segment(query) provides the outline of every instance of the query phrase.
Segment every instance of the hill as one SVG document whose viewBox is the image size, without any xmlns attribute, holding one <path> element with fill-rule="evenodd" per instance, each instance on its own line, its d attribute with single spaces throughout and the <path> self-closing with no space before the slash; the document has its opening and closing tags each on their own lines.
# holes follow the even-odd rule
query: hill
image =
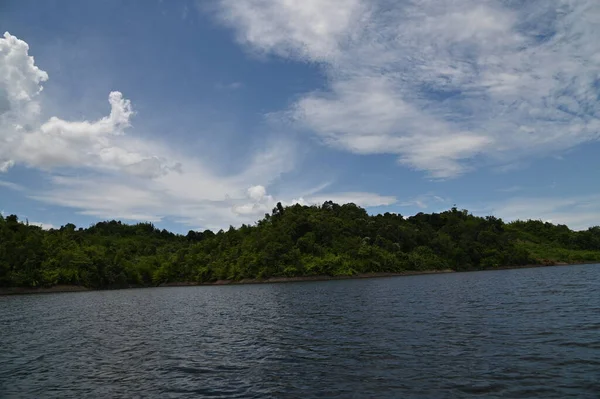
<svg viewBox="0 0 600 399">
<path fill-rule="evenodd" d="M 493 216 L 477 217 L 464 210 L 453 208 L 445 212 L 428 214 L 422 213 L 409 217 L 389 213 L 372 215 L 354 204 L 339 205 L 329 201 L 320 206 L 278 206 L 253 226 L 244 225 L 215 233 L 191 231 L 185 236 L 158 229 L 150 223 L 129 225 L 116 221 L 101 222 L 86 228 L 77 228 L 72 224 L 48 231 L 19 221 L 15 215 L 0 218 L 0 287 L 50 287 L 58 285 L 74 285 L 92 288 L 112 288 L 132 286 L 149 286 L 172 282 L 204 283 L 220 280 L 263 279 L 272 277 L 339 276 L 373 273 L 454 269 L 458 271 L 481 270 L 530 264 L 574 263 L 600 260 L 600 226 L 583 231 L 572 231 L 567 226 L 535 221 L 516 221 L 508 224 Z"/>
</svg>

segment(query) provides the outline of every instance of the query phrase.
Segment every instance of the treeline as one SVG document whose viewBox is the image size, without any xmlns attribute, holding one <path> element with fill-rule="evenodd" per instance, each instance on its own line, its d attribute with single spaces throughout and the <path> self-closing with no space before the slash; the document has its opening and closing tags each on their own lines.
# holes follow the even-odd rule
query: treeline
<svg viewBox="0 0 600 399">
<path fill-rule="evenodd" d="M 100 288 L 155 285 L 170 282 L 205 282 L 281 276 L 352 275 L 359 273 L 417 271 L 445 269 L 464 270 L 478 270 L 535 263 L 600 261 L 600 226 L 583 231 L 572 231 L 567 226 L 533 221 L 505 223 L 496 217 L 477 217 L 456 208 L 440 213 L 426 214 L 422 213 L 406 218 L 397 214 L 370 215 L 363 209 L 353 204 L 340 205 L 326 201 L 322 206 L 278 206 L 255 225 L 245 225 L 216 233 L 191 231 L 185 236 L 158 229 L 150 223 L 130 225 L 115 221 L 100 222 L 88 228 L 77 228 L 72 224 L 48 231 L 19 221 L 16 216 L 0 217 L 0 287 L 45 287 L 64 284 Z"/>
</svg>

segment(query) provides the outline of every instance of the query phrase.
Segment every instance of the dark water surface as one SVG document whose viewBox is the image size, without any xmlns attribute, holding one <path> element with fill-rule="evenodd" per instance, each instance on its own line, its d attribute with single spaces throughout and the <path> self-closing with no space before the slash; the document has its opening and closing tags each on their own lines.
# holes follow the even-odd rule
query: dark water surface
<svg viewBox="0 0 600 399">
<path fill-rule="evenodd" d="M 125 397 L 171 398 L 235 398 L 258 397 L 295 398 L 450 398 L 473 397 L 500 398 L 600 398 L 600 265 L 577 266 L 357 280 L 261 285 L 168 288 L 0 297 L 0 398 L 102 398 Z"/>
</svg>

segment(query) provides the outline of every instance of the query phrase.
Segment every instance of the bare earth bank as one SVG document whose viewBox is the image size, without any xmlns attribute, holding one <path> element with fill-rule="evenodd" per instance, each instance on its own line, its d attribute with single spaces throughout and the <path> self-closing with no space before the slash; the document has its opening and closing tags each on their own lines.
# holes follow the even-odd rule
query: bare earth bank
<svg viewBox="0 0 600 399">
<path fill-rule="evenodd" d="M 0 288 L 0 295 L 7 295 L 30 294 L 41 294 L 45 293 L 68 292 L 75 292 L 90 291 L 91 289 L 82 286 L 70 285 L 56 285 L 56 286 L 40 288 L 22 287 L 4 287 Z"/>
<path fill-rule="evenodd" d="M 219 280 L 209 283 L 183 282 L 173 282 L 160 284 L 159 287 L 203 286 L 218 285 L 255 284 L 278 283 L 312 281 L 321 281 L 370 278 L 393 277 L 432 274 L 454 273 L 456 270 L 448 269 L 442 270 L 418 271 L 407 271 L 395 273 L 384 272 L 378 273 L 364 273 L 351 276 L 329 276 L 325 275 L 313 276 L 291 277 L 273 277 L 265 279 L 245 279 L 237 281 L 233 280 Z M 92 291 L 92 289 L 81 286 L 69 285 L 58 285 L 53 287 L 41 288 L 19 287 L 8 287 L 0 288 L 0 295 L 36 294 L 51 293 Z M 506 266 L 493 269 L 488 269 L 484 271 L 530 268 L 553 266 L 566 266 L 584 264 L 595 264 L 599 262 L 584 262 L 569 264 L 561 262 L 549 262 L 544 264 L 517 266 Z M 143 288 L 137 286 L 121 287 L 124 288 Z"/>
</svg>

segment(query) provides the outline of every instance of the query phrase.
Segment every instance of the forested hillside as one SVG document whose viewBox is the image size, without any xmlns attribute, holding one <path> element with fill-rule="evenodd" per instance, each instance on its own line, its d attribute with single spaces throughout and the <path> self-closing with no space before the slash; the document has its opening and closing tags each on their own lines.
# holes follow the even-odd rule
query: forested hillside
<svg viewBox="0 0 600 399">
<path fill-rule="evenodd" d="M 504 266 L 536 263 L 600 261 L 600 226 L 576 232 L 565 226 L 534 221 L 506 223 L 495 217 L 477 217 L 456 208 L 441 213 L 421 214 L 406 218 L 396 214 L 370 215 L 363 209 L 353 204 L 340 205 L 328 201 L 321 206 L 278 206 L 255 225 L 245 225 L 216 233 L 191 231 L 185 236 L 158 229 L 148 223 L 129 225 L 114 221 L 98 223 L 88 228 L 78 228 L 71 224 L 48 231 L 19 221 L 16 216 L 0 217 L 0 287 L 45 287 L 62 284 L 100 288 L 155 285 L 168 282 L 208 282 L 224 279 L 266 278 L 275 276 L 352 275 L 360 273 L 438 270 L 442 269 L 469 270 L 491 269 Z"/>
</svg>

